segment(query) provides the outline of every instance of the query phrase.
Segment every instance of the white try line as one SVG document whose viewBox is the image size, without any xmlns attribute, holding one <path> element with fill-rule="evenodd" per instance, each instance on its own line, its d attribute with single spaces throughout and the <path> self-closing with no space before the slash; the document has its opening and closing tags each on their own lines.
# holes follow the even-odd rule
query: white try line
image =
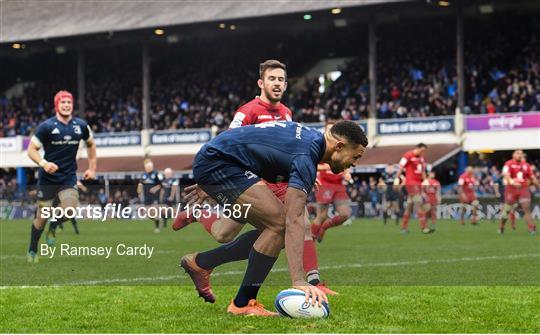
<svg viewBox="0 0 540 335">
<path fill-rule="evenodd" d="M 540 254 L 519 254 L 517 255 L 495 256 L 467 257 L 448 259 L 419 260 L 415 261 L 410 261 L 390 262 L 346 264 L 330 266 L 322 266 L 318 268 L 321 270 L 334 270 L 356 268 L 381 267 L 393 267 L 419 265 L 453 263 L 466 262 L 474 262 L 490 260 L 505 260 L 540 257 Z M 101 279 L 85 281 L 77 281 L 54 285 L 32 286 L 0 286 L 0 289 L 21 288 L 30 288 L 53 287 L 66 286 L 89 285 L 117 284 L 143 282 L 164 281 L 178 279 L 188 279 L 189 277 L 185 275 L 168 275 L 166 276 L 149 277 L 127 278 L 123 278 Z M 216 272 L 211 276 L 219 276 L 242 275 L 245 271 L 237 271 Z M 287 272 L 288 268 L 277 268 L 270 271 L 276 273 L 283 272 Z"/>
</svg>

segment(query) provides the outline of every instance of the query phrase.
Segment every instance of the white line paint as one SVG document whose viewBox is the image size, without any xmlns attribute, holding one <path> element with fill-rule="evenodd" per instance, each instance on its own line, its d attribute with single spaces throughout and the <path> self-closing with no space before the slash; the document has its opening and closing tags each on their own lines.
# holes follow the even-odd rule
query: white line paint
<svg viewBox="0 0 540 335">
<path fill-rule="evenodd" d="M 330 266 L 322 266 L 318 268 L 321 270 L 335 270 L 355 268 L 384 267 L 393 267 L 417 265 L 437 264 L 484 261 L 495 260 L 505 260 L 540 257 L 540 254 L 516 254 L 518 255 L 494 256 L 468 257 L 460 258 L 408 261 L 392 262 L 346 264 Z M 149 277 L 127 278 L 123 278 L 101 279 L 85 281 L 78 281 L 55 285 L 33 286 L 0 286 L 0 289 L 21 288 L 31 288 L 52 287 L 82 285 L 92 285 L 115 284 L 131 283 L 155 281 L 164 281 L 178 279 L 187 279 L 189 276 L 181 275 L 169 275 L 165 276 Z M 212 274 L 212 276 L 219 276 L 242 275 L 245 271 L 228 271 L 226 272 L 217 272 Z M 288 268 L 278 268 L 271 271 L 276 273 L 281 272 L 287 272 Z"/>
</svg>

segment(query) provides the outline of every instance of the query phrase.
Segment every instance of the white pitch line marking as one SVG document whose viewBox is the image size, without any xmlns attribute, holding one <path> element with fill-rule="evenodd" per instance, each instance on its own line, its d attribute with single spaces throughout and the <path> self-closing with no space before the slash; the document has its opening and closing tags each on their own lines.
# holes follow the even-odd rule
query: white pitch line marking
<svg viewBox="0 0 540 335">
<path fill-rule="evenodd" d="M 329 266 L 322 266 L 318 268 L 321 270 L 330 270 L 354 268 L 377 267 L 394 267 L 416 265 L 436 264 L 447 263 L 471 262 L 489 260 L 501 260 L 525 258 L 540 257 L 540 254 L 517 254 L 519 255 L 495 256 L 469 257 L 449 259 L 420 260 L 416 261 L 385 262 L 375 263 L 364 263 L 348 264 Z M 53 287 L 67 286 L 88 285 L 97 285 L 119 283 L 146 282 L 151 281 L 163 281 L 175 279 L 186 279 L 190 277 L 183 275 L 170 275 L 166 276 L 129 278 L 118 278 L 70 282 L 64 284 L 37 286 L 0 286 L 0 289 L 21 288 L 30 288 Z M 229 271 L 225 272 L 218 272 L 211 275 L 213 276 L 219 276 L 240 275 L 244 274 L 244 271 Z M 276 273 L 289 271 L 287 268 L 277 268 L 270 271 Z"/>
</svg>

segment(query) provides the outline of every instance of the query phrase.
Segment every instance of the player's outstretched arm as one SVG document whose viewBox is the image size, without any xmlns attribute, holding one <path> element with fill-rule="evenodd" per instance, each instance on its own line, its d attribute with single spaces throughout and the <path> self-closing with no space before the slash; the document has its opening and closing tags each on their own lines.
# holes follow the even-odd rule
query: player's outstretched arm
<svg viewBox="0 0 540 335">
<path fill-rule="evenodd" d="M 30 141 L 27 151 L 27 154 L 30 159 L 38 165 L 42 167 L 47 173 L 51 174 L 55 173 L 58 169 L 58 167 L 55 163 L 49 162 L 42 158 L 39 152 L 41 146 L 34 142 L 35 141 Z"/>
<path fill-rule="evenodd" d="M 285 242 L 285 249 L 288 261 L 288 265 L 293 287 L 301 290 L 306 293 L 306 302 L 312 297 L 312 304 L 316 303 L 320 306 L 323 301 L 328 302 L 326 295 L 316 287 L 309 284 L 304 280 L 303 259 L 304 223 L 304 213 L 307 197 L 306 193 L 296 188 L 288 187 L 285 199 L 285 213 L 286 219 Z"/>
<path fill-rule="evenodd" d="M 95 178 L 95 174 L 97 167 L 97 161 L 96 146 L 95 142 L 92 137 L 86 141 L 87 147 L 87 153 L 89 166 L 87 170 L 85 171 L 84 175 L 84 179 L 93 179 Z"/>
</svg>

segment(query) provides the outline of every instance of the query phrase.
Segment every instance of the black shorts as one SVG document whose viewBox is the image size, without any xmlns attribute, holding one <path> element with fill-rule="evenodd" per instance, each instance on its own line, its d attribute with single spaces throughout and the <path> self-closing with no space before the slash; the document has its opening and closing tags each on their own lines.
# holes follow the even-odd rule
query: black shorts
<svg viewBox="0 0 540 335">
<path fill-rule="evenodd" d="M 238 164 L 229 160 L 221 155 L 215 150 L 209 148 L 204 152 L 200 152 L 196 155 L 193 166 L 193 173 L 196 183 L 209 195 L 217 202 L 222 205 L 227 204 L 235 204 L 238 197 L 247 189 L 261 180 L 258 176 L 242 167 Z"/>
<path fill-rule="evenodd" d="M 394 189 L 393 191 L 393 187 L 389 186 L 385 193 L 385 200 L 388 202 L 398 201 L 399 195 Z"/>
<path fill-rule="evenodd" d="M 153 194 L 149 193 L 144 195 L 144 205 L 147 206 L 152 205 L 159 204 L 159 192 L 156 192 L 156 194 Z"/>
<path fill-rule="evenodd" d="M 40 201 L 47 201 L 52 200 L 58 203 L 57 197 L 59 193 L 63 190 L 72 188 L 76 190 L 77 190 L 76 183 L 72 185 L 42 185 L 38 184 L 37 187 L 37 199 Z"/>
</svg>

